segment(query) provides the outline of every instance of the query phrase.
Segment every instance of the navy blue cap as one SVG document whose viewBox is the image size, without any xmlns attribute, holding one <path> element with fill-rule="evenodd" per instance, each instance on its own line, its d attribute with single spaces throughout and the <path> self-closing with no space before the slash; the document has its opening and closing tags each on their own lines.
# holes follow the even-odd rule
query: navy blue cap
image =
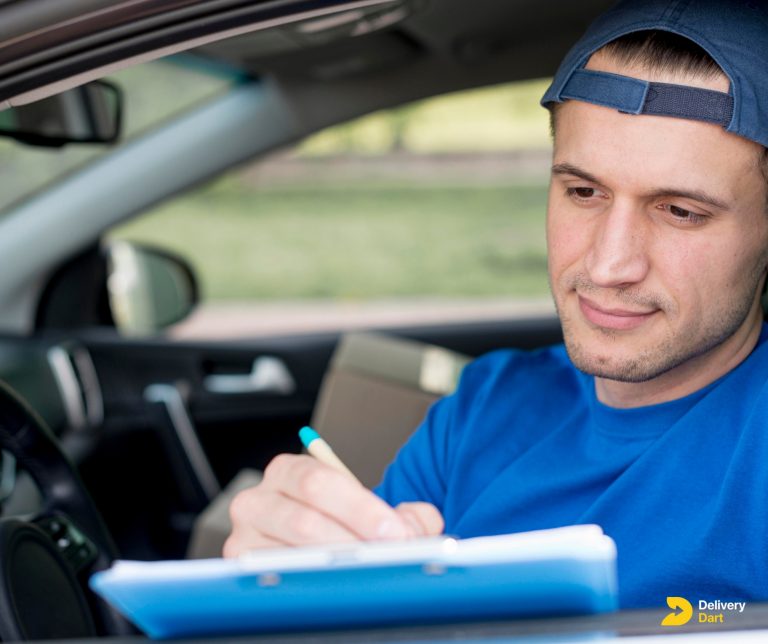
<svg viewBox="0 0 768 644">
<path fill-rule="evenodd" d="M 566 56 L 541 102 L 546 108 L 550 103 L 573 99 L 611 107 L 630 114 L 648 114 L 701 120 L 722 125 L 727 130 L 768 147 L 768 0 L 622 0 L 596 20 Z M 730 80 L 729 93 L 676 84 L 651 82 L 626 76 L 583 69 L 593 52 L 625 34 L 645 30 L 662 30 L 686 37 L 700 46 L 713 58 Z"/>
</svg>

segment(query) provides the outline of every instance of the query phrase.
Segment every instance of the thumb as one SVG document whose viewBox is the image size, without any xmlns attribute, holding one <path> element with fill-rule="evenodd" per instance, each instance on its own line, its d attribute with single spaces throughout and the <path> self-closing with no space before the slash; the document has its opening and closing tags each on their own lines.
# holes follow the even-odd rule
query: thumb
<svg viewBox="0 0 768 644">
<path fill-rule="evenodd" d="M 444 527 L 444 520 L 438 509 L 433 504 L 422 502 L 412 502 L 408 503 L 401 503 L 394 509 L 411 530 L 414 537 L 429 536 L 434 536 L 442 534 Z"/>
</svg>

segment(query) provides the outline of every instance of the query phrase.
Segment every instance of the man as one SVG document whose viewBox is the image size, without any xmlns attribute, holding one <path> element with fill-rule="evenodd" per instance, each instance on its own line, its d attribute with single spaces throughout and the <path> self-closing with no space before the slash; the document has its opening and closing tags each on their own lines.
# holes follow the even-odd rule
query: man
<svg viewBox="0 0 768 644">
<path fill-rule="evenodd" d="M 569 53 L 542 102 L 552 111 L 554 153 L 547 220 L 550 283 L 564 331 L 565 345 L 535 352 L 498 351 L 477 360 L 465 370 L 457 392 L 433 406 L 425 421 L 391 465 L 375 495 L 344 476 L 304 456 L 280 456 L 267 468 L 263 484 L 238 496 L 231 507 L 234 529 L 224 551 L 229 556 L 251 547 L 432 535 L 445 530 L 463 537 L 586 523 L 599 523 L 617 544 L 621 604 L 625 607 L 659 605 L 668 594 L 703 599 L 768 598 L 768 331 L 763 325 L 760 299 L 768 266 L 768 11 L 762 2 L 706 0 L 628 0 L 600 18 Z"/>
</svg>

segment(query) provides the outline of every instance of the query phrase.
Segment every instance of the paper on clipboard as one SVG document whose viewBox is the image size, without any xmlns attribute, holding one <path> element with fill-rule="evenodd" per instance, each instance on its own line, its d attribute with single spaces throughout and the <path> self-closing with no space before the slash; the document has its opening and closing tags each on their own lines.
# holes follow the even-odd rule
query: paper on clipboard
<svg viewBox="0 0 768 644">
<path fill-rule="evenodd" d="M 152 637 L 255 632 L 465 619 L 602 612 L 616 608 L 615 544 L 597 525 L 581 525 L 542 531 L 465 539 L 441 537 L 399 542 L 366 542 L 316 547 L 257 550 L 234 560 L 219 559 L 155 562 L 118 561 L 110 570 L 98 573 L 91 580 L 92 587 Z"/>
<path fill-rule="evenodd" d="M 250 571 L 276 571 L 275 568 L 308 570 L 329 567 L 341 567 L 399 565 L 415 563 L 441 563 L 447 565 L 478 565 L 556 557 L 575 557 L 591 559 L 615 556 L 615 546 L 611 540 L 606 538 L 598 525 L 581 525 L 550 530 L 466 539 L 462 540 L 449 537 L 432 537 L 396 542 L 362 542 L 358 544 L 303 548 L 292 548 L 250 551 L 240 558 L 241 566 Z"/>
</svg>

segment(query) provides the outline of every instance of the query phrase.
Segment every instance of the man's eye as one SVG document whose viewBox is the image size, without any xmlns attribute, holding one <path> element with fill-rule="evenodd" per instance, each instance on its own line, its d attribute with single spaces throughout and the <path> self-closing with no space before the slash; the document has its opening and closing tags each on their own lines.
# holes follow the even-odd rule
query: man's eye
<svg viewBox="0 0 768 644">
<path fill-rule="evenodd" d="M 706 217 L 692 211 L 670 204 L 664 204 L 663 207 L 676 219 L 690 224 L 701 223 Z"/>
<path fill-rule="evenodd" d="M 568 196 L 576 198 L 578 200 L 588 200 L 593 198 L 597 195 L 597 191 L 595 188 L 587 187 L 570 187 L 565 191 Z"/>
</svg>

